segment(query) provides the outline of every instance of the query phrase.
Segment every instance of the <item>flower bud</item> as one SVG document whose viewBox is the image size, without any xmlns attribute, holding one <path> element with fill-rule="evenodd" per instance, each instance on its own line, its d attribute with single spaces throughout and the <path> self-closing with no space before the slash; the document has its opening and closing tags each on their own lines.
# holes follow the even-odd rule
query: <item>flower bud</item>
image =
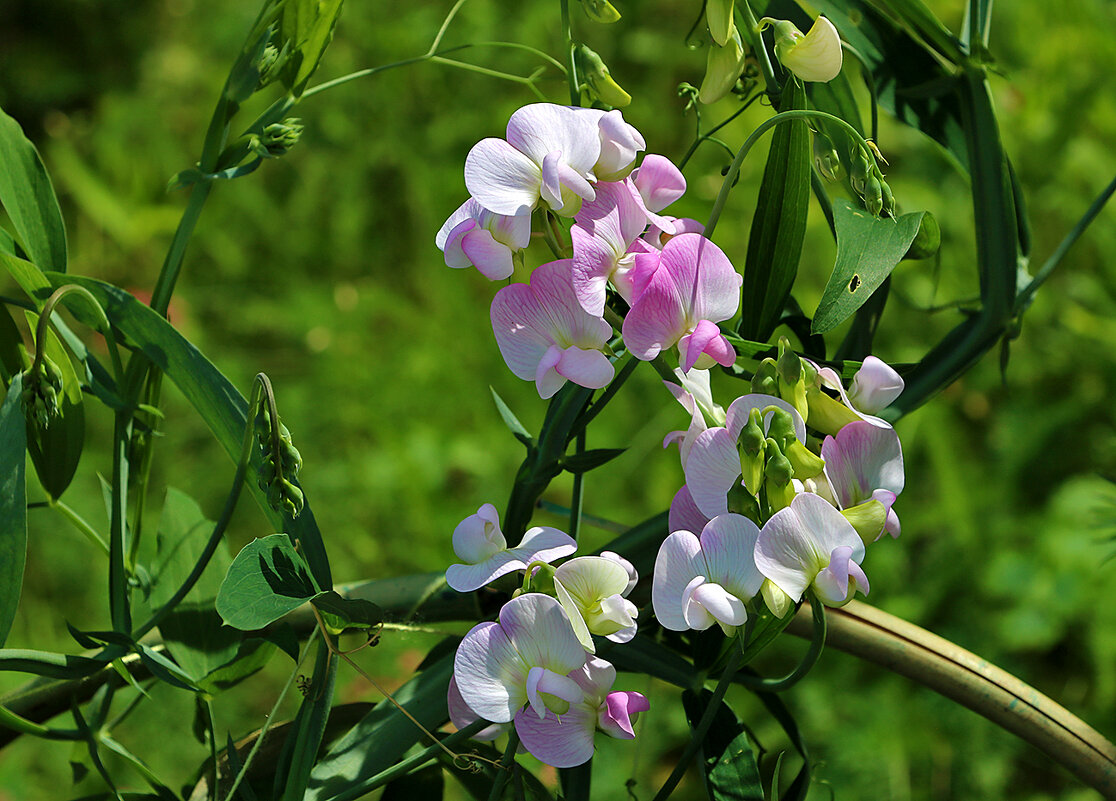
<svg viewBox="0 0 1116 801">
<path fill-rule="evenodd" d="M 870 174 L 865 184 L 863 195 L 866 210 L 874 216 L 879 217 L 884 206 L 883 199 L 883 185 L 877 174 Z"/>
<path fill-rule="evenodd" d="M 839 155 L 831 139 L 823 133 L 818 132 L 814 135 L 813 146 L 814 163 L 822 177 L 829 181 L 839 181 L 843 174 L 843 166 Z"/>
<path fill-rule="evenodd" d="M 773 513 L 788 506 L 796 493 L 792 483 L 793 467 L 774 440 L 769 438 L 766 442 L 767 460 L 764 470 L 765 486 L 768 503 Z"/>
<path fill-rule="evenodd" d="M 626 91 L 619 86 L 611 76 L 608 68 L 597 53 L 584 45 L 579 45 L 575 52 L 580 75 L 584 78 L 589 95 L 593 98 L 608 106 L 617 107 L 624 107 L 630 104 L 632 98 Z"/>
<path fill-rule="evenodd" d="M 755 495 L 759 492 L 764 470 L 765 457 L 764 450 L 766 442 L 764 435 L 761 413 L 757 408 L 750 411 L 748 423 L 744 426 L 738 439 L 738 450 L 740 457 L 743 483 L 750 494 Z"/>
<path fill-rule="evenodd" d="M 783 618 L 794 605 L 793 601 L 789 595 L 776 585 L 769 579 L 765 579 L 761 587 L 760 592 L 768 608 L 776 618 Z"/>
<path fill-rule="evenodd" d="M 29 370 L 24 373 L 22 396 L 23 406 L 26 414 L 30 414 L 39 428 L 45 430 L 61 412 L 59 396 L 63 389 L 63 376 L 57 365 L 44 353 L 41 357 L 39 368 L 33 371 Z"/>
<path fill-rule="evenodd" d="M 745 53 L 739 31 L 735 30 L 723 47 L 711 46 L 707 58 L 707 69 L 699 93 L 699 100 L 704 104 L 710 104 L 726 96 L 732 89 L 745 68 Z"/>
<path fill-rule="evenodd" d="M 808 33 L 804 35 L 790 21 L 765 18 L 760 21 L 760 29 L 769 25 L 773 25 L 776 56 L 784 67 L 805 82 L 827 82 L 839 75 L 842 64 L 842 50 L 839 32 L 827 18 L 819 16 Z"/>
<path fill-rule="evenodd" d="M 268 125 L 259 135 L 249 135 L 248 146 L 251 152 L 262 158 L 277 157 L 284 155 L 299 141 L 304 128 L 298 118 L 287 118 L 281 122 Z"/>
<path fill-rule="evenodd" d="M 779 396 L 777 362 L 769 357 L 760 362 L 751 381 L 751 391 L 755 393 L 775 396 Z"/>
<path fill-rule="evenodd" d="M 870 158 L 863 148 L 857 148 L 851 158 L 851 163 L 849 169 L 849 179 L 852 189 L 859 194 L 863 194 L 865 189 L 865 185 L 873 169 L 874 165 L 870 162 Z"/>
<path fill-rule="evenodd" d="M 789 346 L 789 342 L 785 337 L 781 337 L 779 343 L 779 357 L 777 362 L 779 395 L 783 400 L 792 405 L 805 420 L 808 415 L 808 406 L 806 400 L 806 389 L 801 359 Z"/>
<path fill-rule="evenodd" d="M 603 24 L 608 24 L 616 22 L 621 19 L 621 15 L 617 9 L 607 0 L 582 0 L 582 5 L 585 12 L 588 17 L 595 22 Z"/>
</svg>

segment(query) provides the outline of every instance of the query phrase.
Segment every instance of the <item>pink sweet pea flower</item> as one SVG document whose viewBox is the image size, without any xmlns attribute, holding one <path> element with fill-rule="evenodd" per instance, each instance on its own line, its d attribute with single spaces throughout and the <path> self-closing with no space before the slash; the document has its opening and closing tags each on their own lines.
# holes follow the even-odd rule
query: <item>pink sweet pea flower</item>
<svg viewBox="0 0 1116 801">
<path fill-rule="evenodd" d="M 835 436 L 826 436 L 821 448 L 821 454 L 826 463 L 825 470 L 841 508 L 845 509 L 874 500 L 879 501 L 885 508 L 887 516 L 883 530 L 895 537 L 900 536 L 900 522 L 892 507 L 897 495 L 902 492 L 905 482 L 902 452 L 898 435 L 893 429 L 876 426 L 867 421 L 857 421 L 844 426 Z"/>
<path fill-rule="evenodd" d="M 446 264 L 454 268 L 476 267 L 489 280 L 502 280 L 511 276 L 514 270 L 513 255 L 529 245 L 531 230 L 530 214 L 525 210 L 513 216 L 494 214 L 470 198 L 447 219 L 436 236 L 436 244 L 444 253 Z"/>
<path fill-rule="evenodd" d="M 711 518 L 728 512 L 727 495 L 742 477 L 740 454 L 737 449 L 738 439 L 753 409 L 759 409 L 762 413 L 765 436 L 770 426 L 774 409 L 779 409 L 790 415 L 793 420 L 796 438 L 802 443 L 806 442 L 805 423 L 793 406 L 776 397 L 762 394 L 749 394 L 736 399 L 727 409 L 725 426 L 710 428 L 700 433 L 694 440 L 684 467 L 687 487 L 697 507 L 705 515 Z"/>
<path fill-rule="evenodd" d="M 569 675 L 583 689 L 583 700 L 571 705 L 565 714 L 556 714 L 550 710 L 542 719 L 523 709 L 515 715 L 515 727 L 525 748 L 538 759 L 557 768 L 575 767 L 588 761 L 594 754 L 594 737 L 597 730 L 617 739 L 634 739 L 634 726 L 638 713 L 650 710 L 648 700 L 638 692 L 610 691 L 616 676 L 616 670 L 609 662 L 591 656 L 582 668 Z"/>
<path fill-rule="evenodd" d="M 708 370 L 692 370 L 687 374 L 676 368 L 673 373 L 680 378 L 680 386 L 667 381 L 663 382 L 674 397 L 691 415 L 691 423 L 687 431 L 674 431 L 667 434 L 663 442 L 664 449 L 674 442 L 679 443 L 681 464 L 684 470 L 693 443 L 700 434 L 707 429 L 710 421 L 719 426 L 723 426 L 726 421 L 726 414 L 724 409 L 713 401 L 710 386 Z"/>
<path fill-rule="evenodd" d="M 631 178 L 648 211 L 656 214 L 683 196 L 686 189 L 686 181 L 680 170 L 666 157 L 656 154 L 646 154 L 639 168 L 632 173 Z"/>
<path fill-rule="evenodd" d="M 581 701 L 584 693 L 580 685 L 567 675 L 585 664 L 586 654 L 570 626 L 569 620 L 556 598 L 538 593 L 526 593 L 508 601 L 500 611 L 498 622 L 480 623 L 466 634 L 455 655 L 454 675 L 462 700 L 480 718 L 497 723 L 511 722 L 525 706 L 530 705 L 529 715 L 539 718 L 545 717 L 548 709 L 558 714 L 566 714 L 571 705 Z"/>
<path fill-rule="evenodd" d="M 638 152 L 645 150 L 645 141 L 640 132 L 624 120 L 621 112 L 615 109 L 607 112 L 586 108 L 576 108 L 574 112 L 596 122 L 600 146 L 600 155 L 593 167 L 593 174 L 596 180 L 603 182 L 612 182 L 621 180 L 631 172 Z"/>
<path fill-rule="evenodd" d="M 471 195 L 485 208 L 497 214 L 514 215 L 534 208 L 541 198 L 553 211 L 572 217 L 582 201 L 595 198 L 593 169 L 602 155 L 602 139 L 598 123 L 601 113 L 585 114 L 576 109 L 547 103 L 538 103 L 519 108 L 509 119 L 505 140 L 487 137 L 470 150 L 465 162 L 465 184 Z"/>
<path fill-rule="evenodd" d="M 586 313 L 579 303 L 571 284 L 572 260 L 561 260 L 538 266 L 531 276 L 529 285 L 514 284 L 502 289 L 496 294 L 491 307 L 491 319 L 495 336 L 504 360 L 515 375 L 526 380 L 534 380 L 543 400 L 552 397 L 568 379 L 581 386 L 596 389 L 606 386 L 614 377 L 614 367 L 601 350 L 612 334 L 611 326 L 602 319 Z"/>
<path fill-rule="evenodd" d="M 656 618 L 665 628 L 676 631 L 691 629 L 704 630 L 717 623 L 728 637 L 747 620 L 745 605 L 760 589 L 764 579 L 754 564 L 753 554 L 760 531 L 753 521 L 740 515 L 726 514 L 710 520 L 701 531 L 700 538 L 688 530 L 676 531 L 664 540 L 657 555 L 654 572 L 652 598 Z"/>
<path fill-rule="evenodd" d="M 660 251 L 673 236 L 688 233 L 704 234 L 704 224 L 691 218 L 681 218 L 665 216 L 661 218 L 670 222 L 674 229 L 672 233 L 653 224 L 641 239 L 649 245 L 654 249 Z"/>
<path fill-rule="evenodd" d="M 734 316 L 739 306 L 742 279 L 721 250 L 709 240 L 699 234 L 682 234 L 672 238 L 662 249 L 658 265 L 643 291 L 637 297 L 623 324 L 624 341 L 631 353 L 641 360 L 651 360 L 664 349 L 678 344 L 681 356 L 680 365 L 685 373 L 695 366 L 703 369 L 718 363 L 728 367 L 735 361 L 736 353 L 715 324 Z"/>
<path fill-rule="evenodd" d="M 446 582 L 457 592 L 470 592 L 486 585 L 503 575 L 519 570 L 524 570 L 533 562 L 539 561 L 548 563 L 576 552 L 576 541 L 558 529 L 547 527 L 533 527 L 527 531 L 518 547 L 509 549 L 500 527 L 498 512 L 492 504 L 483 504 L 477 513 L 468 517 L 457 526 L 453 534 L 454 551 L 464 564 L 453 564 L 446 570 Z"/>
<path fill-rule="evenodd" d="M 864 543 L 850 522 L 833 506 L 817 495 L 804 493 L 795 496 L 790 505 L 775 513 L 764 526 L 755 547 L 755 563 L 761 573 L 795 602 L 801 599 L 807 588 L 812 587 L 820 600 L 827 605 L 839 606 L 848 602 L 857 591 L 867 595 L 869 588 L 868 580 L 860 566 L 865 554 Z"/>
</svg>

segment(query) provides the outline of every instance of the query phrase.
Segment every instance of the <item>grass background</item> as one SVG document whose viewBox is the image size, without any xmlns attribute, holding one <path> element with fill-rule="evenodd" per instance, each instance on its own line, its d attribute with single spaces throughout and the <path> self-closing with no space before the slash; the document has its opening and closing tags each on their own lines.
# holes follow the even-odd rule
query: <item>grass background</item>
<svg viewBox="0 0 1116 801">
<path fill-rule="evenodd" d="M 281 413 L 304 457 L 303 481 L 322 527 L 338 582 L 441 569 L 453 558 L 448 534 L 484 501 L 502 506 L 522 453 L 492 407 L 492 385 L 532 430 L 545 410 L 531 386 L 507 372 L 490 333 L 487 308 L 494 288 L 475 273 L 446 269 L 432 240 L 438 226 L 465 197 L 461 163 L 474 141 L 501 133 L 510 112 L 535 98 L 521 85 L 445 66 L 421 64 L 362 79 L 307 100 L 297 109 L 307 128 L 299 147 L 250 177 L 216 187 L 191 245 L 172 309 L 173 321 L 244 391 L 260 369 L 274 381 Z M 1116 327 L 1116 213 L 1108 208 L 1033 302 L 1002 379 L 995 353 L 901 424 L 908 485 L 898 504 L 904 536 L 872 548 L 866 563 L 874 604 L 952 639 L 1049 694 L 1109 736 L 1116 736 L 1116 609 L 1113 605 L 1116 493 L 1103 476 L 1116 474 L 1113 427 Z M 11 0 L 0 9 L 0 105 L 36 140 L 55 182 L 68 226 L 72 270 L 142 292 L 150 290 L 185 200 L 165 191 L 167 178 L 192 164 L 224 75 L 256 12 L 252 4 L 194 0 Z M 788 697 L 816 762 L 813 798 L 905 799 L 1093 797 L 1045 757 L 970 712 L 873 666 L 830 651 L 815 672 Z M 1102 0 L 1080 0 L 1069 13 L 1037 0 L 997 5 L 993 16 L 994 96 L 1003 138 L 1025 189 L 1039 264 L 1116 171 L 1115 48 L 1110 39 L 1116 7 Z M 916 360 L 952 325 L 977 292 L 967 183 L 930 141 L 885 119 L 879 143 L 891 162 L 887 175 L 903 210 L 930 209 L 944 231 L 940 260 L 900 265 L 876 353 L 892 363 Z M 699 3 L 631 0 L 617 26 L 595 27 L 574 7 L 576 28 L 635 99 L 624 115 L 644 133 L 651 151 L 679 158 L 693 137 L 693 123 L 674 92 L 681 81 L 700 83 L 706 55 L 683 44 Z M 663 510 L 682 480 L 675 453 L 660 450 L 662 434 L 686 422 L 650 371 L 639 371 L 591 433 L 590 447 L 630 446 L 628 452 L 588 481 L 586 512 L 630 524 Z M 106 627 L 105 563 L 60 517 L 34 511 L 24 598 L 8 646 L 73 650 L 64 622 L 86 629 Z M 425 52 L 449 4 L 390 1 L 347 5 L 317 80 Z M 171 387 L 152 483 L 155 515 L 163 486 L 180 487 L 216 517 L 234 471 L 201 423 Z M 630 677 L 625 687 L 648 692 L 654 705 L 640 742 L 602 744 L 595 798 L 621 798 L 629 776 L 639 798 L 649 797 L 681 747 L 685 725 L 671 691 Z M 207 751 L 189 736 L 192 701 L 160 687 L 117 734 L 174 787 L 187 782 Z M 557 55 L 562 42 L 557 3 L 469 0 L 445 42 L 523 41 Z M 0 799 L 56 799 L 98 791 L 95 777 L 71 787 L 66 747 L 24 739 L 0 752 Z M 276 660 L 263 674 L 218 700 L 218 731 L 239 736 L 259 726 L 289 668 Z M 97 474 L 109 470 L 110 415 L 92 410 L 83 465 L 65 500 L 99 525 L 104 519 Z M 718 243 L 741 265 L 763 160 L 762 147 L 750 156 L 717 231 Z M 814 309 L 833 261 L 835 248 L 815 207 L 795 294 L 806 310 Z M 388 687 L 404 679 L 437 635 L 394 635 L 360 659 Z M 706 218 L 728 157 L 706 145 L 686 169 L 690 188 L 675 214 Z M 477 64 L 526 76 L 542 62 L 530 54 L 479 46 L 460 54 Z M 742 693 L 733 705 L 771 752 L 787 748 L 759 705 Z M 229 535 L 233 549 L 268 532 L 258 511 L 243 502 Z M 756 106 L 724 132 L 734 147 L 770 112 Z M 342 672 L 340 701 L 377 698 L 362 677 Z M 565 103 L 566 87 L 552 69 L 539 84 L 549 99 Z M 779 644 L 767 663 L 773 671 L 795 659 L 801 643 Z M 936 13 L 957 30 L 963 3 L 935 2 Z M 733 100 L 703 111 L 711 123 L 733 111 Z M 547 498 L 563 504 L 569 485 L 558 481 Z M 609 534 L 587 528 L 587 546 L 603 545 Z M 141 785 L 123 766 L 111 763 L 129 787 Z"/>
</svg>

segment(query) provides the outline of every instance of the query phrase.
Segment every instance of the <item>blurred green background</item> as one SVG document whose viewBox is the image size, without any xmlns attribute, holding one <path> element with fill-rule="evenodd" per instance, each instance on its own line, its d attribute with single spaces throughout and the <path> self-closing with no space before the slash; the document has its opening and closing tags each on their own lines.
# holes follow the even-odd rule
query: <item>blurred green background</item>
<svg viewBox="0 0 1116 801">
<path fill-rule="evenodd" d="M 301 145 L 247 178 L 217 186 L 189 249 L 171 319 L 244 393 L 257 370 L 272 376 L 282 416 L 304 457 L 302 479 L 327 542 L 337 582 L 444 569 L 454 525 L 487 501 L 502 507 L 523 451 L 499 421 L 488 388 L 493 386 L 532 430 L 545 410 L 533 387 L 507 372 L 489 330 L 488 305 L 495 288 L 474 272 L 445 268 L 432 237 L 465 196 L 461 165 L 471 144 L 501 133 L 511 111 L 535 97 L 522 85 L 442 65 L 421 64 L 359 80 L 307 100 L 296 110 L 307 127 Z M 897 505 L 904 535 L 869 549 L 871 602 L 971 649 L 1055 698 L 1111 738 L 1116 736 L 1116 562 L 1116 493 L 1103 476 L 1116 476 L 1113 393 L 1116 388 L 1116 211 L 1108 207 L 1033 302 L 1003 378 L 995 352 L 925 407 L 900 422 L 908 484 Z M 166 193 L 167 178 L 193 164 L 223 79 L 257 11 L 253 4 L 201 0 L 9 0 L 0 7 L 0 104 L 38 143 L 67 218 L 72 271 L 149 292 L 184 203 L 184 192 Z M 969 711 L 873 666 L 833 651 L 788 698 L 816 764 L 812 797 L 909 799 L 1094 797 L 1044 756 Z M 1028 200 L 1037 268 L 1116 170 L 1114 3 L 1079 0 L 1070 12 L 1038 0 L 1021 0 L 995 8 L 991 49 L 998 62 L 993 89 L 1001 130 Z M 900 265 L 875 352 L 889 362 L 917 361 L 977 296 L 968 183 L 930 141 L 884 118 L 879 142 L 901 210 L 931 210 L 944 232 L 940 259 Z M 700 3 L 630 0 L 616 26 L 596 27 L 575 7 L 575 27 L 635 99 L 624 115 L 644 133 L 651 151 L 681 158 L 694 133 L 675 88 L 702 80 L 706 53 L 683 44 Z M 630 525 L 663 510 L 682 481 L 676 453 L 659 448 L 663 435 L 687 421 L 649 369 L 639 371 L 591 433 L 589 447 L 630 447 L 587 483 L 586 512 Z M 60 516 L 33 510 L 24 598 L 8 646 L 75 651 L 64 627 L 107 628 L 106 564 Z M 349 3 L 316 81 L 425 52 L 450 3 Z M 234 468 L 172 387 L 152 483 L 155 516 L 164 485 L 188 491 L 211 517 L 218 515 Z M 682 747 L 685 723 L 670 689 L 630 678 L 653 702 L 640 742 L 602 744 L 595 798 L 620 798 L 630 776 L 638 798 L 650 797 Z M 187 782 L 208 752 L 190 736 L 191 701 L 160 687 L 118 733 L 174 787 Z M 557 3 L 469 0 L 444 43 L 524 41 L 558 56 L 562 39 Z M 78 796 L 100 789 L 95 777 L 71 787 L 67 747 L 24 739 L 0 752 L 0 801 Z M 218 701 L 218 732 L 241 736 L 261 724 L 290 665 L 276 663 Z M 111 416 L 101 408 L 90 412 L 87 452 L 65 500 L 99 525 L 105 518 L 96 473 L 108 472 Z M 749 157 L 716 234 L 729 257 L 741 265 L 763 162 L 762 147 Z M 359 657 L 368 671 L 394 687 L 438 637 L 434 634 L 386 635 L 384 645 Z M 808 312 L 817 305 L 836 250 L 815 207 L 795 295 Z M 672 212 L 705 219 L 729 158 L 707 144 L 686 168 L 690 191 Z M 528 53 L 478 46 L 454 55 L 493 69 L 526 76 L 544 62 Z M 733 704 L 769 752 L 789 748 L 757 703 L 742 693 Z M 243 501 L 230 533 L 233 550 L 269 531 L 250 501 Z M 756 105 L 723 133 L 735 147 L 770 111 Z M 365 680 L 342 669 L 339 701 L 376 699 Z M 794 660 L 802 643 L 780 643 L 765 664 L 775 672 Z M 538 83 L 549 99 L 566 103 L 566 87 L 552 68 Z M 956 31 L 963 3 L 930 4 Z M 707 126 L 728 115 L 735 100 L 702 110 Z M 607 543 L 609 533 L 588 528 L 588 548 Z M 547 499 L 567 502 L 568 483 L 558 481 Z M 715 383 L 725 404 L 740 385 Z M 121 765 L 112 764 L 130 787 L 142 784 Z"/>
</svg>

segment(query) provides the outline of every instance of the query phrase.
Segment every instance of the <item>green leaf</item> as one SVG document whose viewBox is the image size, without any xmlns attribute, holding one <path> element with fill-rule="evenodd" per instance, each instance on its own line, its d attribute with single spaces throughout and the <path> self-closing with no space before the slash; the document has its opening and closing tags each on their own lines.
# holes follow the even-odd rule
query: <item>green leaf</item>
<svg viewBox="0 0 1116 801">
<path fill-rule="evenodd" d="M 702 745 L 703 767 L 709 792 L 714 801 L 764 801 L 763 789 L 756 760 L 744 728 L 727 704 L 721 701 Z M 691 727 L 696 727 L 702 718 L 711 699 L 712 692 L 703 689 L 699 695 L 689 690 L 683 692 L 682 699 L 687 719 Z"/>
<path fill-rule="evenodd" d="M 91 292 L 101 305 L 112 324 L 122 332 L 161 370 L 171 379 L 210 429 L 219 443 L 234 462 L 239 459 L 246 422 L 247 401 L 219 370 L 160 315 L 125 291 L 109 284 L 84 277 L 50 274 L 40 302 L 56 287 L 68 283 L 78 284 Z M 255 482 L 245 482 L 275 530 L 285 531 L 299 546 L 319 586 L 332 586 L 331 572 L 323 541 L 308 500 L 297 518 L 275 512 L 267 502 L 265 495 Z M 83 304 L 74 304 L 72 311 L 80 321 L 92 323 Z M 24 279 L 34 279 L 23 271 Z M 36 296 L 35 289 L 30 289 L 29 294 Z"/>
<path fill-rule="evenodd" d="M 214 695 L 234 686 L 264 667 L 276 651 L 276 646 L 267 640 L 254 637 L 241 640 L 238 649 L 234 656 L 224 664 L 216 667 L 197 680 L 196 685 L 207 694 Z"/>
<path fill-rule="evenodd" d="M 0 411 L 0 647 L 5 642 L 13 623 L 21 593 L 26 558 L 27 528 L 25 472 L 26 466 L 26 427 L 22 407 L 22 375 L 17 373 L 12 379 Z"/>
<path fill-rule="evenodd" d="M 756 692 L 756 696 L 781 726 L 792 744 L 804 762 L 794 780 L 781 797 L 783 801 L 805 801 L 808 793 L 811 780 L 810 761 L 808 751 L 793 716 L 778 693 Z"/>
<path fill-rule="evenodd" d="M 279 758 L 278 764 L 289 766 L 287 770 L 276 770 L 273 795 L 283 801 L 306 801 L 312 772 L 317 763 L 331 709 L 337 671 L 340 660 L 332 658 L 325 639 L 319 639 L 317 659 L 311 681 L 315 691 L 304 698 Z"/>
<path fill-rule="evenodd" d="M 490 390 L 499 413 L 502 419 L 509 429 L 517 439 L 529 448 L 534 447 L 534 440 L 526 429 L 507 405 L 498 394 L 494 388 L 490 386 Z"/>
<path fill-rule="evenodd" d="M 219 546 L 201 577 L 187 596 L 158 626 L 164 642 L 186 674 L 198 680 L 234 660 L 244 635 L 224 625 L 214 606 L 220 586 L 231 562 L 226 548 Z M 214 526 L 193 499 L 177 489 L 167 488 L 156 537 L 156 561 L 152 572 L 153 580 L 150 598 L 153 607 L 158 608 L 170 600 L 191 573 L 203 551 Z"/>
<path fill-rule="evenodd" d="M 279 78 L 286 89 L 296 96 L 301 95 L 309 79 L 317 68 L 324 53 L 332 38 L 333 32 L 342 7 L 342 0 L 287 0 L 280 16 L 279 33 L 282 50 L 289 47 L 291 51 L 290 57 L 279 73 Z"/>
<path fill-rule="evenodd" d="M 897 219 L 877 218 L 847 200 L 838 200 L 834 205 L 837 234 L 837 254 L 835 267 L 826 286 L 813 319 L 811 333 L 818 334 L 828 332 L 845 320 L 864 304 L 904 256 L 918 232 L 923 212 L 905 214 Z"/>
<path fill-rule="evenodd" d="M 777 126 L 774 132 L 759 192 L 757 207 L 751 225 L 743 278 L 742 314 L 737 334 L 746 339 L 767 340 L 775 328 L 796 276 L 806 228 L 809 201 L 812 158 L 809 128 L 804 120 L 793 120 Z M 784 89 L 780 112 L 805 108 L 805 92 L 792 75 Z"/>
<path fill-rule="evenodd" d="M 36 304 L 40 309 L 53 290 L 50 282 L 39 268 L 31 262 L 0 250 L 0 262 L 22 289 Z M 63 279 L 59 282 L 59 286 L 67 282 Z"/>
<path fill-rule="evenodd" d="M 560 464 L 563 469 L 571 473 L 578 474 L 590 471 L 605 464 L 625 452 L 626 448 L 613 449 L 605 448 L 584 451 L 580 453 L 569 454 L 561 458 Z"/>
<path fill-rule="evenodd" d="M 242 630 L 257 630 L 282 617 L 319 594 L 308 568 L 285 534 L 276 534 L 251 541 L 235 558 L 216 597 L 216 609 L 226 624 Z"/>
<path fill-rule="evenodd" d="M 331 589 L 314 597 L 311 602 L 323 615 L 328 632 L 335 635 L 352 630 L 365 630 L 377 627 L 383 620 L 383 612 L 376 604 L 364 599 L 351 599 L 343 597 Z"/>
<path fill-rule="evenodd" d="M 645 674 L 685 689 L 691 688 L 698 679 L 694 665 L 673 651 L 658 642 L 643 634 L 638 634 L 630 642 L 618 647 L 603 641 L 599 647 L 599 655 L 603 658 L 607 653 L 607 659 L 620 671 Z"/>
<path fill-rule="evenodd" d="M 29 255 L 30 261 L 46 269 L 65 273 L 67 265 L 67 250 L 64 226 L 57 200 L 48 175 L 38 153 L 15 120 L 0 110 L 0 202 L 11 219 L 23 249 Z"/>
<path fill-rule="evenodd" d="M 1 307 L 0 312 L 0 378 L 5 386 L 11 381 L 13 376 L 22 371 L 24 364 L 22 355 L 24 351 L 24 345 L 21 332 L 6 307 Z"/>
<path fill-rule="evenodd" d="M 62 375 L 63 389 L 58 398 L 60 413 L 43 429 L 34 419 L 27 420 L 27 446 L 42 488 L 54 499 L 59 498 L 71 483 L 83 451 L 85 428 L 85 422 L 82 387 L 69 355 L 52 328 L 47 328 L 45 354 L 59 369 Z M 35 329 L 39 316 L 28 311 L 26 315 L 30 328 Z"/>
<path fill-rule="evenodd" d="M 418 799 L 436 801 L 443 798 L 445 789 L 443 773 L 441 766 L 435 763 L 394 780 L 386 785 L 379 801 L 414 801 Z"/>
<path fill-rule="evenodd" d="M 330 748 L 313 768 L 305 801 L 327 801 L 343 793 L 350 798 L 357 796 L 362 783 L 394 764 L 408 749 L 424 737 L 423 733 L 390 702 L 383 701 Z M 406 683 L 394 693 L 395 699 L 424 727 L 433 731 L 447 720 L 446 695 L 453 666 L 453 654 L 448 654 Z M 369 743 L 375 743 L 375 749 L 369 749 Z"/>
</svg>

